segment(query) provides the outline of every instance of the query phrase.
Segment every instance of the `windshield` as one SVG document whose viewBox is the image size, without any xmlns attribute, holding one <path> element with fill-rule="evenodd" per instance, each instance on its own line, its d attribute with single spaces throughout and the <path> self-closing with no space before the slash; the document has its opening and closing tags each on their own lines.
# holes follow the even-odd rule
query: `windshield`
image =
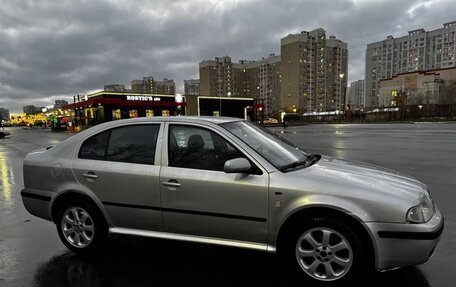
<svg viewBox="0 0 456 287">
<path fill-rule="evenodd" d="M 280 137 L 269 130 L 247 121 L 240 121 L 236 122 L 232 122 L 220 124 L 226 129 L 237 137 L 257 152 L 264 158 L 278 169 L 280 169 L 293 163 L 306 161 L 308 157 L 307 153 L 301 150 L 285 139 Z"/>
</svg>

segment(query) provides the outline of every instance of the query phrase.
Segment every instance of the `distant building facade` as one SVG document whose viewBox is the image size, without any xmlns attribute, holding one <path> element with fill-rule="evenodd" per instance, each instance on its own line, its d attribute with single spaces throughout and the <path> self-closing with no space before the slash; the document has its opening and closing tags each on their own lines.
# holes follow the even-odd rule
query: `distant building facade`
<svg viewBox="0 0 456 287">
<path fill-rule="evenodd" d="M 177 102 L 175 95 L 153 94 L 145 94 L 128 91 L 124 92 L 112 92 L 100 91 L 88 95 L 79 101 L 76 101 L 63 107 L 64 110 L 68 111 L 72 110 L 76 121 L 83 125 L 92 125 L 108 121 L 131 118 L 142 117 L 167 116 L 180 115 L 185 113 L 185 102 Z"/>
<path fill-rule="evenodd" d="M 325 29 L 319 28 L 309 32 L 305 31 L 298 34 L 291 34 L 281 39 L 281 109 L 285 111 L 302 113 L 307 112 L 315 112 L 344 110 L 345 106 L 345 98 L 347 83 L 348 61 L 348 52 L 347 43 L 337 39 L 333 35 L 327 39 Z"/>
<path fill-rule="evenodd" d="M 27 114 L 34 114 L 41 113 L 44 107 L 39 107 L 32 105 L 26 105 L 28 106 L 23 106 L 23 112 Z"/>
<path fill-rule="evenodd" d="M 383 79 L 379 81 L 379 107 L 385 107 L 407 105 L 440 104 L 445 104 L 456 103 L 456 67 L 450 68 L 411 72 L 398 74 L 388 79 Z"/>
<path fill-rule="evenodd" d="M 200 94 L 202 95 L 222 97 L 228 96 L 234 96 L 233 91 L 233 64 L 229 56 L 225 56 L 223 57 L 217 57 L 213 60 L 206 60 L 202 61 L 199 65 L 200 83 Z"/>
<path fill-rule="evenodd" d="M 380 80 L 391 78 L 399 74 L 420 71 L 425 71 L 445 68 L 456 67 L 456 21 L 444 23 L 442 28 L 430 31 L 426 31 L 423 29 L 410 30 L 407 36 L 396 38 L 389 36 L 384 40 L 367 45 L 365 65 L 365 106 L 370 107 L 375 107 L 381 105 L 379 101 Z"/>
<path fill-rule="evenodd" d="M 176 88 L 174 80 L 166 78 L 165 78 L 161 81 L 156 81 L 155 86 L 156 89 L 155 89 L 154 93 L 158 94 L 167 95 L 175 95 L 176 91 Z"/>
<path fill-rule="evenodd" d="M 131 83 L 131 92 L 137 93 L 150 94 L 174 95 L 176 90 L 174 80 L 165 78 L 161 81 L 157 81 L 152 77 L 143 77 L 143 80 L 133 80 Z"/>
<path fill-rule="evenodd" d="M 184 94 L 187 95 L 200 95 L 200 80 L 195 79 L 191 79 L 189 80 L 185 80 L 184 83 Z"/>
<path fill-rule="evenodd" d="M 233 63 L 230 57 L 217 57 L 213 60 L 206 60 L 200 63 L 200 94 L 208 96 L 243 98 L 253 98 L 259 103 L 267 116 L 278 116 L 278 111 L 280 107 L 280 57 L 270 53 L 269 57 L 257 61 L 245 60 L 241 60 L 237 63 Z"/>
<path fill-rule="evenodd" d="M 239 61 L 239 63 L 233 64 L 234 82 L 234 95 L 238 97 L 248 97 L 253 98 L 263 107 L 265 116 L 274 117 L 279 117 L 280 101 L 280 91 L 281 87 L 280 82 L 280 77 L 281 57 L 271 53 L 269 56 L 257 61 Z"/>
<path fill-rule="evenodd" d="M 304 31 L 299 34 L 291 34 L 281 39 L 281 55 L 270 54 L 269 57 L 256 61 L 242 60 L 234 64 L 229 56 L 217 57 L 213 60 L 204 60 L 199 64 L 200 80 L 200 95 L 223 97 L 252 97 L 264 107 L 266 115 L 277 117 L 282 112 L 295 112 L 299 113 L 344 110 L 346 101 L 347 78 L 348 68 L 348 44 L 331 36 L 327 39 L 325 30 L 320 28 L 309 32 Z"/>
<path fill-rule="evenodd" d="M 104 86 L 104 91 L 119 92 L 126 91 L 125 86 L 122 84 L 109 84 Z"/>
<path fill-rule="evenodd" d="M 9 109 L 4 108 L 0 108 L 0 121 L 4 120 L 6 121 L 10 119 L 10 114 Z"/>
<path fill-rule="evenodd" d="M 351 82 L 350 87 L 347 94 L 347 99 L 346 104 L 348 107 L 349 105 L 352 110 L 355 109 L 361 109 L 364 107 L 364 103 L 365 91 L 364 93 L 365 81 L 363 80 L 357 80 L 359 81 L 355 81 Z"/>
</svg>

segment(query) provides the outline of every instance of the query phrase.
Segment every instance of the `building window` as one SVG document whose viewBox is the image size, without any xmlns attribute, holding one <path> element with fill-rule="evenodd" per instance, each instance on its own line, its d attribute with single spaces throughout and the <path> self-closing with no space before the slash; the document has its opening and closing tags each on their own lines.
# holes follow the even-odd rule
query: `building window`
<svg viewBox="0 0 456 287">
<path fill-rule="evenodd" d="M 121 118 L 121 110 L 119 109 L 115 109 L 117 110 L 112 110 L 112 119 L 115 120 L 120 120 Z"/>
<path fill-rule="evenodd" d="M 146 117 L 148 117 L 149 118 L 154 116 L 154 111 L 152 110 L 146 110 Z"/>
<path fill-rule="evenodd" d="M 138 116 L 138 110 L 134 109 L 136 110 L 129 110 L 129 117 L 132 118 L 137 118 Z"/>
</svg>

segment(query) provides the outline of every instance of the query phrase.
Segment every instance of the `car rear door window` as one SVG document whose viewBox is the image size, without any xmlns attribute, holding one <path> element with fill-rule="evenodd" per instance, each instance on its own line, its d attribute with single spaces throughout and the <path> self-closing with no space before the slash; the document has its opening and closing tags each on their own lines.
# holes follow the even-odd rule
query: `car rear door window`
<svg viewBox="0 0 456 287">
<path fill-rule="evenodd" d="M 153 165 L 155 160 L 155 154 L 156 144 L 160 125 L 134 125 L 125 127 L 112 129 L 106 152 L 106 160 L 113 161 Z"/>
</svg>

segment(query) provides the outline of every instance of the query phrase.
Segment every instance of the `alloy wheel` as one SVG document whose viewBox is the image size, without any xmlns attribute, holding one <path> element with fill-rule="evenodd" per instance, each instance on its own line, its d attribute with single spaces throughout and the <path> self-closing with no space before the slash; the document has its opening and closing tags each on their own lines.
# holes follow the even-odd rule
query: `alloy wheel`
<svg viewBox="0 0 456 287">
<path fill-rule="evenodd" d="M 324 227 L 317 227 L 305 231 L 299 238 L 296 244 L 295 252 L 299 265 L 305 273 L 314 278 L 321 281 L 333 281 L 341 278 L 348 273 L 353 263 L 353 250 L 348 240 L 339 232 L 330 228 Z"/>
<path fill-rule="evenodd" d="M 61 226 L 62 232 L 64 236 L 68 243 L 75 247 L 80 248 L 85 248 L 93 241 L 95 233 L 95 227 L 93 219 L 87 211 L 80 207 L 69 207 L 63 214 L 61 221 Z"/>
</svg>

